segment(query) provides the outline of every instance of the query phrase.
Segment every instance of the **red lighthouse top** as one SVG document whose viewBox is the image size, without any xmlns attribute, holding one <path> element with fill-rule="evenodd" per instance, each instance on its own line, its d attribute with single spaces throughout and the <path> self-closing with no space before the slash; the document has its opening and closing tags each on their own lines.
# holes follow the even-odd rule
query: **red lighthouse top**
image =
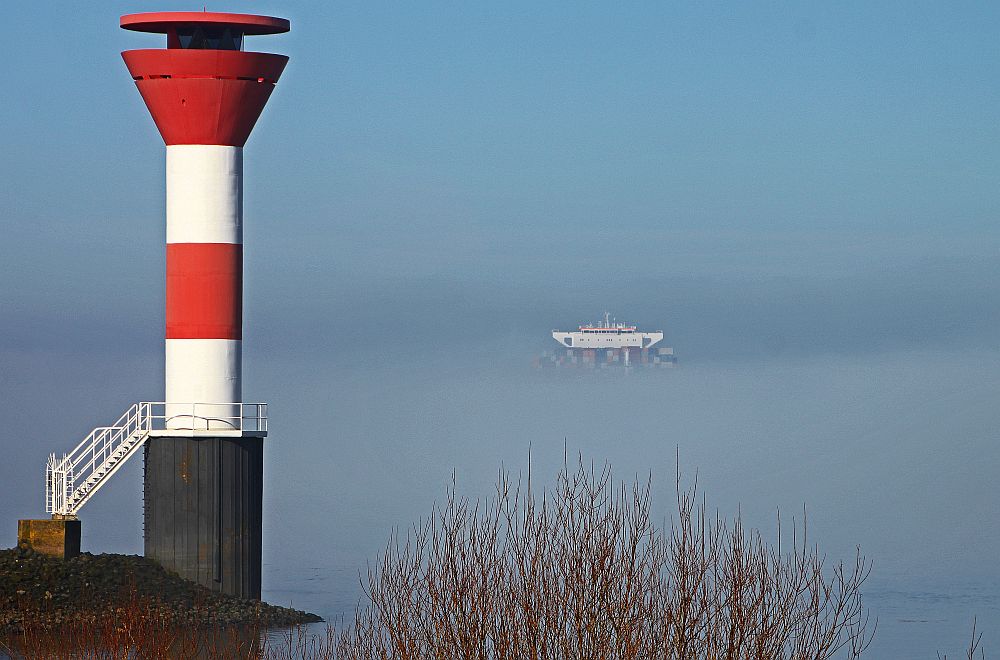
<svg viewBox="0 0 1000 660">
<path fill-rule="evenodd" d="M 121 16 L 120 23 L 121 28 L 135 31 L 166 34 L 180 27 L 191 27 L 195 26 L 236 28 L 244 34 L 259 35 L 289 32 L 290 26 L 288 19 L 257 15 L 210 12 L 153 12 L 127 15 Z"/>
<path fill-rule="evenodd" d="M 243 36 L 285 33 L 290 29 L 288 20 L 266 16 L 210 12 L 156 12 L 121 16 L 120 25 L 123 29 L 167 35 L 167 48 L 124 51 L 122 56 L 166 144 L 198 144 L 240 146 L 244 145 L 288 60 L 287 56 L 243 51 Z"/>
</svg>

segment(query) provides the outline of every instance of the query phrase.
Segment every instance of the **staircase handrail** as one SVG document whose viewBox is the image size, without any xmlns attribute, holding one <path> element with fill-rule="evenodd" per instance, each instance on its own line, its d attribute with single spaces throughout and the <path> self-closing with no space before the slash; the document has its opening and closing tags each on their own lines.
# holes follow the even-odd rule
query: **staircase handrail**
<svg viewBox="0 0 1000 660">
<path fill-rule="evenodd" d="M 190 403 L 140 402 L 131 405 L 112 426 L 96 427 L 70 452 L 58 458 L 52 453 L 46 467 L 46 510 L 54 514 L 74 515 L 137 450 L 154 430 L 174 430 L 197 431 L 228 430 L 215 428 L 212 424 L 222 424 L 231 431 L 267 433 L 267 403 Z M 190 427 L 176 427 L 177 420 L 190 419 Z M 204 428 L 194 428 L 195 419 L 204 423 Z M 237 411 L 237 414 L 219 414 L 225 412 Z"/>
<path fill-rule="evenodd" d="M 101 437 L 113 431 L 122 431 L 132 422 L 134 417 L 136 422 L 140 421 L 142 403 L 137 403 L 130 406 L 113 425 L 95 428 L 72 450 L 64 456 L 63 461 L 70 461 L 69 466 L 75 469 L 86 456 L 86 450 L 93 450 Z"/>
</svg>

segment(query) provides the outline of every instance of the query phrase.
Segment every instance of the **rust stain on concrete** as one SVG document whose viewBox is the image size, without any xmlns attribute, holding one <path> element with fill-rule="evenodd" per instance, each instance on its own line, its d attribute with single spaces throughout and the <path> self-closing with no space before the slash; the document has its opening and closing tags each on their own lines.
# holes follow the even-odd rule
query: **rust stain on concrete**
<svg viewBox="0 0 1000 660">
<path fill-rule="evenodd" d="M 190 450 L 186 448 L 182 451 L 182 456 L 179 468 L 179 475 L 186 485 L 190 485 L 190 473 L 189 469 L 190 457 Z"/>
</svg>

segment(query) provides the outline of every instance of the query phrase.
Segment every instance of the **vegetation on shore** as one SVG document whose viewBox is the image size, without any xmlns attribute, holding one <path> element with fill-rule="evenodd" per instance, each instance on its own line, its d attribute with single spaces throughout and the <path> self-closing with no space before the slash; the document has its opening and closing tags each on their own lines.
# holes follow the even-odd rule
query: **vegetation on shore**
<svg viewBox="0 0 1000 660">
<path fill-rule="evenodd" d="M 405 535 L 391 539 L 381 560 L 370 570 L 366 582 L 370 605 L 357 611 L 354 622 L 337 639 L 335 658 L 633 658 L 794 659 L 859 658 L 875 632 L 860 593 L 871 565 L 859 552 L 848 562 L 829 563 L 807 539 L 804 520 L 778 531 L 781 542 L 770 544 L 757 532 L 744 527 L 739 516 L 726 520 L 710 513 L 695 487 L 684 488 L 678 475 L 675 516 L 669 527 L 659 527 L 650 518 L 650 482 L 615 483 L 610 469 L 587 468 L 581 460 L 575 470 L 565 463 L 553 489 L 542 493 L 501 473 L 493 499 L 471 502 L 451 491 L 445 504 Z"/>
</svg>

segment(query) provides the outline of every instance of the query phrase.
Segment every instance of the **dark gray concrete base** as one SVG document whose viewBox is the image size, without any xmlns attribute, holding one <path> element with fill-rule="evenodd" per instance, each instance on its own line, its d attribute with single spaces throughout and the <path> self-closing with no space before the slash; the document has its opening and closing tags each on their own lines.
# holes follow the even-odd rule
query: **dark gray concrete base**
<svg viewBox="0 0 1000 660">
<path fill-rule="evenodd" d="M 144 451 L 144 554 L 184 578 L 217 591 L 245 598 L 259 599 L 261 591 L 261 559 L 263 443 L 262 438 L 221 438 L 153 437 L 146 441 Z"/>
</svg>

